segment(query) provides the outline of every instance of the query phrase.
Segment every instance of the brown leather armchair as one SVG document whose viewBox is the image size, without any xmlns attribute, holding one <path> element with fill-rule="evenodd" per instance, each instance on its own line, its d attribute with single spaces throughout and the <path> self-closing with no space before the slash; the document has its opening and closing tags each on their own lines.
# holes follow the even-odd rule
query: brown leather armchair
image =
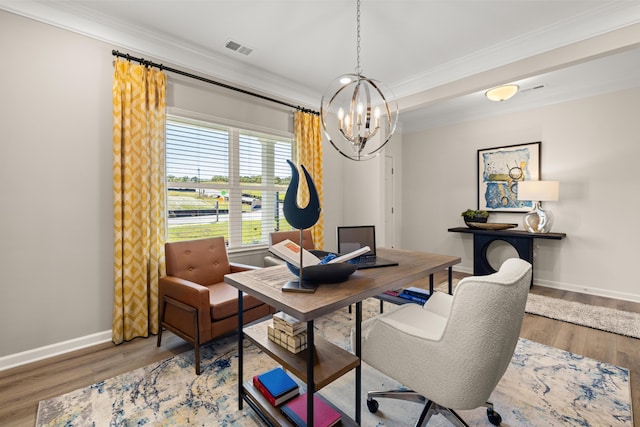
<svg viewBox="0 0 640 427">
<path fill-rule="evenodd" d="M 200 346 L 216 338 L 236 330 L 238 325 L 238 290 L 224 282 L 224 275 L 250 269 L 259 268 L 229 262 L 224 237 L 210 238 L 169 243 L 165 244 L 167 275 L 159 279 L 159 311 L 160 327 L 156 346 L 161 345 L 163 327 L 179 336 L 194 346 L 196 374 L 200 375 Z M 243 323 L 249 323 L 275 312 L 273 308 L 249 295 L 243 294 Z"/>
</svg>

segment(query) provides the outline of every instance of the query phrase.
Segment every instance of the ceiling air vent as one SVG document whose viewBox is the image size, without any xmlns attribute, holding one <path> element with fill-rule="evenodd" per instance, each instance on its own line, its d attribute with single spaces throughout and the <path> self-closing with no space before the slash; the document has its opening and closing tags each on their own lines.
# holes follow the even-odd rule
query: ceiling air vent
<svg viewBox="0 0 640 427">
<path fill-rule="evenodd" d="M 243 45 L 239 43 L 232 40 L 228 40 L 225 45 L 227 48 L 245 55 L 249 55 L 253 50 L 253 49 Z"/>
<path fill-rule="evenodd" d="M 538 84 L 538 85 L 531 87 L 520 90 L 520 92 L 532 91 L 535 90 L 542 89 L 545 87 L 544 84 Z"/>
</svg>

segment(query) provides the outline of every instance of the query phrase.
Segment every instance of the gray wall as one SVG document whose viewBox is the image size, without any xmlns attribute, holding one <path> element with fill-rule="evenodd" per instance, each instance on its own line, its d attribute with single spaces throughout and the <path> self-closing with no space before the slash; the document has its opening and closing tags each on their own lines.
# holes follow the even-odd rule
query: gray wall
<svg viewBox="0 0 640 427">
<path fill-rule="evenodd" d="M 0 369 L 110 339 L 113 293 L 112 150 L 112 66 L 111 45 L 0 10 L 0 45 L 4 60 L 0 72 L 3 100 L 0 104 L 0 178 L 4 184 L 0 215 L 0 325 Z M 568 233 L 566 242 L 540 243 L 537 254 L 536 276 L 546 285 L 580 289 L 638 299 L 637 282 L 626 276 L 638 253 L 633 243 L 639 238 L 633 210 L 638 208 L 635 162 L 639 154 L 637 113 L 639 95 L 638 90 L 487 120 L 420 133 L 394 137 L 387 152 L 394 157 L 396 168 L 396 216 L 394 242 L 380 240 L 383 245 L 462 255 L 462 269 L 471 269 L 471 242 L 465 237 L 445 232 L 448 227 L 462 225 L 459 212 L 475 204 L 475 158 L 477 148 L 543 140 L 543 177 L 561 180 L 561 201 L 551 206 L 557 215 L 556 230 Z M 381 211 L 388 201 L 382 195 L 381 163 L 359 164 L 344 159 L 325 143 L 324 161 L 326 249 L 335 250 L 335 226 L 350 223 L 372 222 L 381 227 L 379 236 L 386 236 Z M 268 129 L 291 130 L 290 111 L 172 77 L 169 84 L 168 102 L 171 108 L 255 124 Z M 367 198 L 352 186 L 353 179 L 371 186 Z M 241 257 L 234 254 L 240 261 L 258 263 L 263 253 L 251 253 Z"/>
<path fill-rule="evenodd" d="M 72 345 L 82 345 L 83 338 L 110 329 L 113 302 L 112 122 L 111 82 L 113 73 L 111 47 L 79 35 L 0 11 L 0 49 L 4 56 L 0 76 L 2 82 L 0 164 L 0 180 L 3 186 L 0 214 L 0 269 L 2 276 L 0 287 L 0 357 L 69 340 L 79 340 Z"/>
<path fill-rule="evenodd" d="M 567 238 L 562 241 L 535 240 L 535 282 L 547 286 L 640 301 L 639 281 L 632 272 L 639 255 L 640 228 L 636 226 L 640 200 L 637 196 L 640 178 L 637 172 L 637 161 L 640 157 L 640 87 L 632 90 L 608 94 L 517 113 L 404 135 L 402 172 L 405 201 L 402 222 L 404 248 L 445 253 L 462 257 L 461 271 L 473 272 L 472 236 L 446 232 L 449 227 L 465 226 L 459 212 L 477 206 L 477 149 L 541 141 L 541 175 L 544 180 L 560 180 L 560 201 L 546 202 L 545 206 L 555 213 L 554 231 L 567 233 Z M 522 214 L 501 214 L 493 215 L 491 222 L 522 223 Z"/>
<path fill-rule="evenodd" d="M 102 341 L 110 341 L 113 297 L 112 116 L 112 49 L 124 49 L 0 10 L 0 48 L 5 56 L 0 72 L 3 89 L 1 104 L 0 180 L 4 183 L 0 217 L 0 325 L 0 369 Z M 202 118 L 220 118 L 237 123 L 251 123 L 258 129 L 288 132 L 292 131 L 292 111 L 286 107 L 169 74 L 167 101 L 170 111 Z M 325 146 L 325 220 L 329 231 L 341 222 L 342 211 L 326 208 L 342 204 L 341 165 L 336 154 Z M 260 265 L 264 250 L 232 255 L 233 260 Z M 328 234 L 328 245 L 335 245 L 334 231 Z"/>
</svg>

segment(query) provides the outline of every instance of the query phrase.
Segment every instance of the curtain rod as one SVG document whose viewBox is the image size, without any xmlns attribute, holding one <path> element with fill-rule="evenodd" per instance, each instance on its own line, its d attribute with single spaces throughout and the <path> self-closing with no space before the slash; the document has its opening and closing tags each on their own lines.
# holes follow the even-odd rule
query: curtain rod
<svg viewBox="0 0 640 427">
<path fill-rule="evenodd" d="M 131 56 L 131 55 L 122 53 L 116 50 L 112 50 L 112 55 L 118 57 L 124 58 L 128 60 L 137 62 L 148 67 L 153 67 L 164 70 L 184 76 L 201 81 L 219 86 L 242 93 L 293 108 L 299 111 L 316 115 L 319 115 L 319 112 L 299 106 L 297 106 L 272 98 L 249 91 L 232 86 L 180 70 L 165 66 L 162 64 L 158 64 L 148 60 Z"/>
</svg>

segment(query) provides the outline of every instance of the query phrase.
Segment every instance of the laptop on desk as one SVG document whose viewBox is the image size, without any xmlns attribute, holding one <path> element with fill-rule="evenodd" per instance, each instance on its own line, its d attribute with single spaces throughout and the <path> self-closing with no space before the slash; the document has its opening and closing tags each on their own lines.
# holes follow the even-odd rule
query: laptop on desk
<svg viewBox="0 0 640 427">
<path fill-rule="evenodd" d="M 353 260 L 347 261 L 357 264 L 357 269 L 373 268 L 398 265 L 397 262 L 381 258 L 376 255 L 375 226 L 339 226 L 337 230 L 338 254 L 346 254 L 363 247 L 367 246 L 372 250 Z"/>
</svg>

